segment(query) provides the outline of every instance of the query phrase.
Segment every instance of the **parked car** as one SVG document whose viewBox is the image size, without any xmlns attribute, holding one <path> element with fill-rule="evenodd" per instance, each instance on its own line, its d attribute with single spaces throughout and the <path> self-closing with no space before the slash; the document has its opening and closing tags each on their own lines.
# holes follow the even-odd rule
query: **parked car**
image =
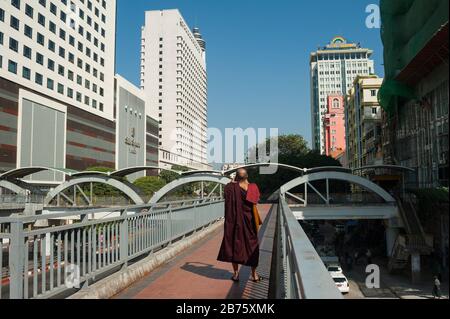
<svg viewBox="0 0 450 319">
<path fill-rule="evenodd" d="M 328 271 L 331 275 L 336 274 L 336 275 L 343 274 L 343 270 L 342 270 L 341 266 L 340 266 L 336 264 L 331 264 L 329 265 L 328 265 L 327 269 Z"/>
<path fill-rule="evenodd" d="M 337 287 L 342 294 L 347 294 L 350 292 L 350 288 L 348 280 L 343 274 L 333 274 L 332 277 Z"/>
</svg>

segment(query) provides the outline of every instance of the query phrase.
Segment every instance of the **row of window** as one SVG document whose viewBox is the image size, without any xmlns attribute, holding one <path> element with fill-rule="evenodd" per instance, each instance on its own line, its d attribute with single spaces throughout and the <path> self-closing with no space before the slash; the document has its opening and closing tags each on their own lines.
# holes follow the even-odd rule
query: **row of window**
<svg viewBox="0 0 450 319">
<path fill-rule="evenodd" d="M 74 36 L 68 34 L 64 29 L 60 28 L 58 33 L 57 27 L 55 23 L 49 20 L 48 27 L 49 31 L 58 36 L 61 40 L 66 41 L 68 38 L 68 42 L 72 47 L 77 47 L 78 51 L 79 51 L 85 54 L 90 58 L 92 57 L 95 62 L 100 62 L 103 67 L 104 65 L 104 58 L 99 56 L 99 54 L 95 53 L 92 49 L 87 46 L 84 46 L 82 42 L 79 41 L 76 46 L 76 41 Z M 20 21 L 15 16 L 11 15 L 10 20 L 10 26 L 16 30 L 20 32 Z M 28 25 L 24 22 L 24 34 L 29 38 L 33 39 L 33 29 Z M 79 28 L 79 34 L 83 37 L 92 42 L 92 36 L 90 32 L 84 33 L 84 29 L 81 25 Z M 37 18 L 40 25 L 45 28 L 46 26 L 46 17 L 39 13 Z M 96 47 L 100 47 L 101 52 L 105 52 L 105 43 L 99 43 L 98 39 L 94 37 L 94 42 L 93 42 Z M 39 44 L 44 45 L 44 37 L 41 33 L 37 32 L 37 39 Z M 0 21 L 4 22 L 5 18 L 5 14 L 3 9 L 0 9 Z M 33 19 L 33 9 L 27 5 L 31 13 L 26 13 Z"/>
<path fill-rule="evenodd" d="M 87 89 L 91 90 L 95 93 L 104 96 L 104 89 L 93 82 L 91 86 L 91 81 L 87 79 L 83 79 L 80 75 L 76 75 L 76 84 L 83 86 Z M 67 78 L 72 81 L 75 81 L 75 75 L 73 71 L 69 69 L 66 70 L 65 66 L 59 64 L 57 70 L 58 74 L 63 77 L 65 77 L 67 72 Z M 13 38 L 9 38 L 9 48 L 13 51 L 19 53 L 19 42 Z M 31 60 L 32 58 L 32 49 L 24 44 L 23 46 L 23 56 Z M 40 53 L 36 51 L 35 62 L 43 66 L 45 61 L 44 56 Z M 50 70 L 55 72 L 56 66 L 55 61 L 49 58 L 47 60 L 47 68 Z M 4 36 L 2 32 L 0 32 L 0 45 L 3 45 L 4 40 Z M 91 73 L 90 65 L 86 63 L 85 66 L 85 72 Z M 64 57 L 65 55 L 65 50 L 60 47 L 59 56 Z M 78 59 L 77 63 L 78 67 L 82 69 L 83 65 L 81 59 Z M 97 79 L 98 73 L 97 69 L 93 68 L 92 73 Z M 100 80 L 104 83 L 104 74 L 100 71 Z M 69 61 L 72 63 L 75 63 L 74 58 L 69 57 Z"/>
<path fill-rule="evenodd" d="M 61 83 L 55 83 L 55 81 L 48 76 L 46 83 L 46 88 L 52 90 L 56 90 L 59 94 L 64 95 L 66 94 L 68 98 L 75 98 L 77 102 L 83 103 L 88 106 L 92 106 L 92 108 L 97 109 L 103 112 L 104 110 L 104 104 L 97 101 L 98 100 L 92 99 L 86 95 L 83 98 L 83 94 L 80 92 L 75 92 L 72 88 L 68 87 L 67 88 Z M 19 70 L 17 62 L 12 60 L 8 60 L 8 71 L 13 74 L 19 75 Z M 22 78 L 32 81 L 32 71 L 23 65 L 22 70 Z M 34 82 L 39 85 L 44 86 L 44 76 L 36 71 L 34 77 Z M 3 58 L 4 57 L 0 56 L 0 68 L 3 68 Z"/>
</svg>

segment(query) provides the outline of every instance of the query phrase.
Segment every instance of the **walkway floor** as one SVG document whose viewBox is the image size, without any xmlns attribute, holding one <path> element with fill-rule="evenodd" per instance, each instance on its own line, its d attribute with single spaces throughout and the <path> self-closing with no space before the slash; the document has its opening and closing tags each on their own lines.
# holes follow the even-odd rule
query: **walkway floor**
<svg viewBox="0 0 450 319">
<path fill-rule="evenodd" d="M 263 299 L 267 297 L 269 282 L 269 276 L 273 238 L 274 218 L 267 218 L 272 205 L 260 205 L 260 215 L 265 221 L 260 233 L 261 241 L 261 257 L 259 273 L 267 280 L 257 284 L 247 280 L 250 276 L 250 269 L 243 267 L 240 273 L 241 282 L 239 284 L 233 283 L 230 279 L 232 275 L 231 265 L 219 262 L 216 260 L 223 236 L 223 228 L 217 231 L 204 241 L 196 244 L 190 249 L 163 266 L 156 270 L 115 297 L 115 299 Z"/>
</svg>

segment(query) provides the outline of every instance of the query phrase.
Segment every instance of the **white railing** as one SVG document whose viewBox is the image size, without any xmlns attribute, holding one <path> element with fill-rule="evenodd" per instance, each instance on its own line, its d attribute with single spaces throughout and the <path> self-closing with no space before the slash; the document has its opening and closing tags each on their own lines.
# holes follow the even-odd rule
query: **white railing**
<svg viewBox="0 0 450 319">
<path fill-rule="evenodd" d="M 4 218 L 0 218 L 0 247 L 0 297 L 15 299 L 46 298 L 78 291 L 78 287 L 85 287 L 96 280 L 100 276 L 121 270 L 130 263 L 221 219 L 224 211 L 222 198 L 208 198 L 150 205 L 56 213 L 52 215 Z M 99 214 L 109 216 L 101 219 L 94 218 Z M 71 221 L 61 226 L 61 219 Z M 35 227 L 46 223 L 48 226 L 41 228 Z"/>
<path fill-rule="evenodd" d="M 288 204 L 283 196 L 280 196 L 278 207 L 278 214 L 276 238 L 278 252 L 277 253 L 277 273 L 279 277 L 275 279 L 277 284 L 277 298 L 286 299 L 343 299 L 342 294 L 340 293 L 320 257 L 297 220 L 290 209 Z"/>
</svg>

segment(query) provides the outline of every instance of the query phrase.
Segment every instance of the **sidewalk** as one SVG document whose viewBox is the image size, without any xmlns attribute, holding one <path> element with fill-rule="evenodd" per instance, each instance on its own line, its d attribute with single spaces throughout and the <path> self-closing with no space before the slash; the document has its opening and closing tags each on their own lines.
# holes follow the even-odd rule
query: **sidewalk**
<svg viewBox="0 0 450 319">
<path fill-rule="evenodd" d="M 210 235 L 209 239 L 197 244 L 162 267 L 153 272 L 118 295 L 113 298 L 118 299 L 233 299 L 268 298 L 260 290 L 268 290 L 268 275 L 264 269 L 265 257 L 263 250 L 264 242 L 261 243 L 261 274 L 266 278 L 266 282 L 258 284 L 259 295 L 255 295 L 255 284 L 247 280 L 250 276 L 250 270 L 243 266 L 240 273 L 241 281 L 238 285 L 229 280 L 232 276 L 231 265 L 222 263 L 216 260 L 223 237 L 223 228 Z M 263 205 L 259 207 L 261 217 L 265 220 L 272 205 Z"/>
<path fill-rule="evenodd" d="M 422 275 L 422 282 L 415 284 L 411 283 L 411 278 L 406 274 L 391 275 L 381 261 L 376 264 L 380 265 L 381 276 L 380 280 L 381 287 L 377 289 L 371 289 L 367 288 L 365 283 L 366 277 L 364 266 L 357 266 L 351 271 L 347 273 L 350 279 L 354 281 L 361 293 L 363 298 L 375 298 L 398 299 L 433 299 L 432 293 L 433 285 L 433 276 L 424 272 Z M 442 299 L 449 299 L 449 286 L 448 279 L 441 281 L 441 287 Z"/>
</svg>

